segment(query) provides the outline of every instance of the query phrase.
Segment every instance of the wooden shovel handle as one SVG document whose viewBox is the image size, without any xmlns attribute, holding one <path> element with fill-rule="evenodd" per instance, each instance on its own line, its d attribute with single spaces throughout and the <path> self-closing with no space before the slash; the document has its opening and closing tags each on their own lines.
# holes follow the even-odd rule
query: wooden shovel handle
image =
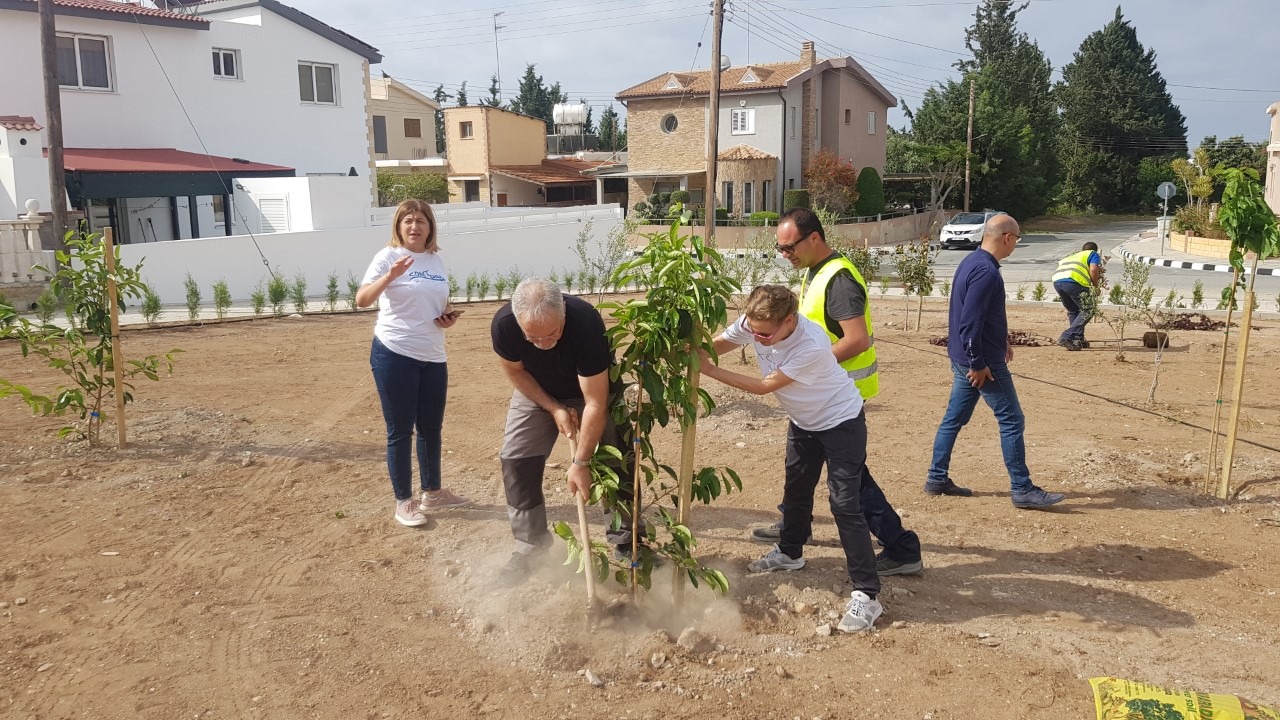
<svg viewBox="0 0 1280 720">
<path fill-rule="evenodd" d="M 586 578 L 588 602 L 589 606 L 595 602 L 596 595 L 595 590 L 594 567 L 592 559 L 592 549 L 590 544 L 588 524 L 586 512 L 586 501 L 580 493 L 574 492 L 574 497 L 576 502 L 579 525 L 580 542 L 586 558 Z M 571 460 L 576 457 L 576 442 L 570 437 Z"/>
</svg>

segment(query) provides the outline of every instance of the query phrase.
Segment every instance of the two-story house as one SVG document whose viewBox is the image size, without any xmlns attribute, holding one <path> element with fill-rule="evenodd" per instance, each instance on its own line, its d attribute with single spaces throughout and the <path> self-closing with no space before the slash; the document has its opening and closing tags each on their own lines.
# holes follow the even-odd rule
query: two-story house
<svg viewBox="0 0 1280 720">
<path fill-rule="evenodd" d="M 414 172 L 444 172 L 445 164 L 436 148 L 437 127 L 436 114 L 440 108 L 436 102 L 408 86 L 385 74 L 370 77 L 371 95 L 369 105 L 373 136 L 375 164 L 380 171 L 405 173 Z"/>
<path fill-rule="evenodd" d="M 596 203 L 596 178 L 583 175 L 583 171 L 598 167 L 603 163 L 569 158 L 548 159 L 545 121 L 500 108 L 480 105 L 445 108 L 444 113 L 448 175 L 452 202 L 484 202 L 494 206 L 584 205 Z"/>
<path fill-rule="evenodd" d="M 234 189 L 228 179 L 243 177 L 356 175 L 367 178 L 369 205 L 374 204 L 372 134 L 367 111 L 369 64 L 382 61 L 377 49 L 277 0 L 217 0 L 167 3 L 168 10 L 112 0 L 54 0 L 57 61 L 69 197 L 73 205 L 85 211 L 94 229 L 111 224 L 120 242 L 144 242 L 251 230 L 230 204 Z M 0 0 L 0 75 L 0 115 L 26 116 L 47 127 L 42 74 L 40 36 L 36 0 Z"/>
<path fill-rule="evenodd" d="M 886 152 L 887 111 L 898 104 L 896 98 L 851 57 L 817 59 L 812 42 L 804 42 L 799 60 L 728 67 L 721 71 L 716 202 L 732 214 L 744 216 L 759 210 L 778 211 L 783 189 L 802 188 L 809 160 L 819 150 L 829 150 L 860 168 L 869 166 L 883 172 Z M 691 72 L 669 71 L 618 93 L 617 97 L 628 109 L 628 181 L 629 205 L 634 205 L 656 192 L 689 190 L 692 204 L 705 204 L 711 70 L 705 69 Z"/>
</svg>

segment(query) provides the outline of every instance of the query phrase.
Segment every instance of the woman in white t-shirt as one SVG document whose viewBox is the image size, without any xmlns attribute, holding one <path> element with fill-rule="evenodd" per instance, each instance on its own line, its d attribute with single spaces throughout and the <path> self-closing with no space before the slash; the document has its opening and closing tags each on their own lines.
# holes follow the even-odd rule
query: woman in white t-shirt
<svg viewBox="0 0 1280 720">
<path fill-rule="evenodd" d="M 370 362 L 387 427 L 387 465 L 396 500 L 395 520 L 406 526 L 420 526 L 428 521 L 423 511 L 466 506 L 470 500 L 441 487 L 441 434 L 447 391 L 447 370 L 444 330 L 454 325 L 460 313 L 451 309 L 447 270 L 438 253 L 437 226 L 432 208 L 426 202 L 412 199 L 401 202 L 394 216 L 392 238 L 388 246 L 376 254 L 355 297 L 358 307 L 368 307 L 377 301 L 379 308 L 370 357 Z M 416 426 L 416 452 L 421 478 L 422 496 L 414 497 L 412 479 L 412 440 Z"/>
</svg>

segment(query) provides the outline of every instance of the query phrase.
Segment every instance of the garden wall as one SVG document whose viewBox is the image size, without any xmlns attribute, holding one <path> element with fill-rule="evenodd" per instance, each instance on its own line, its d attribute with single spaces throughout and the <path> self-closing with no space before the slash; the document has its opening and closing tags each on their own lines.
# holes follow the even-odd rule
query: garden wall
<svg viewBox="0 0 1280 720">
<path fill-rule="evenodd" d="M 1169 246 L 1172 250 L 1202 257 L 1223 258 L 1228 258 L 1232 242 L 1228 239 L 1222 239 L 1206 238 L 1173 232 L 1169 233 Z"/>
<path fill-rule="evenodd" d="M 860 245 L 864 243 L 872 247 L 898 245 L 927 235 L 933 241 L 946 216 L 943 211 L 915 213 L 916 214 L 863 223 L 842 224 L 825 230 L 830 242 L 837 236 Z M 715 229 L 716 245 L 720 248 L 741 248 L 747 246 L 747 241 L 754 233 L 764 231 L 773 234 L 774 228 L 746 226 L 723 226 Z M 670 225 L 639 225 L 637 229 L 634 244 L 640 245 L 639 235 L 655 232 L 666 232 Z M 681 235 L 703 234 L 705 227 L 702 223 L 681 228 Z M 933 227 L 935 220 L 938 227 Z"/>
<path fill-rule="evenodd" d="M 495 274 L 517 267 L 526 275 L 548 275 L 552 269 L 576 268 L 581 264 L 574 250 L 578 234 L 586 222 L 592 222 L 592 235 L 599 240 L 623 219 L 618 205 L 596 205 L 561 209 L 555 208 L 492 212 L 474 208 L 439 213 L 441 254 L 452 275 L 461 284 L 470 272 Z M 270 278 L 251 236 L 241 235 L 120 246 L 123 262 L 131 264 L 144 260 L 142 275 L 166 304 L 178 304 L 185 298 L 184 277 L 190 272 L 208 298 L 213 282 L 226 280 L 234 302 L 245 302 L 256 286 Z M 344 292 L 348 271 L 361 279 L 374 254 L 387 243 L 391 233 L 389 213 L 375 213 L 376 225 L 315 231 L 259 234 L 255 240 L 268 260 L 290 283 L 299 272 L 306 277 L 309 296 L 323 296 L 330 271 L 338 273 Z"/>
</svg>

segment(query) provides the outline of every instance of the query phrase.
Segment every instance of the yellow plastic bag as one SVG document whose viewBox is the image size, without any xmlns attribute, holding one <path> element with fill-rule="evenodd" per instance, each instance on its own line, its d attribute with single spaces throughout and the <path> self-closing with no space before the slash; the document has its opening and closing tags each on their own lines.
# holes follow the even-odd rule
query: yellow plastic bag
<svg viewBox="0 0 1280 720">
<path fill-rule="evenodd" d="M 1233 695 L 1212 694 L 1174 689 L 1111 677 L 1090 678 L 1090 683 L 1093 689 L 1098 720 L 1280 720 L 1280 713 L 1272 708 L 1258 705 Z"/>
</svg>

